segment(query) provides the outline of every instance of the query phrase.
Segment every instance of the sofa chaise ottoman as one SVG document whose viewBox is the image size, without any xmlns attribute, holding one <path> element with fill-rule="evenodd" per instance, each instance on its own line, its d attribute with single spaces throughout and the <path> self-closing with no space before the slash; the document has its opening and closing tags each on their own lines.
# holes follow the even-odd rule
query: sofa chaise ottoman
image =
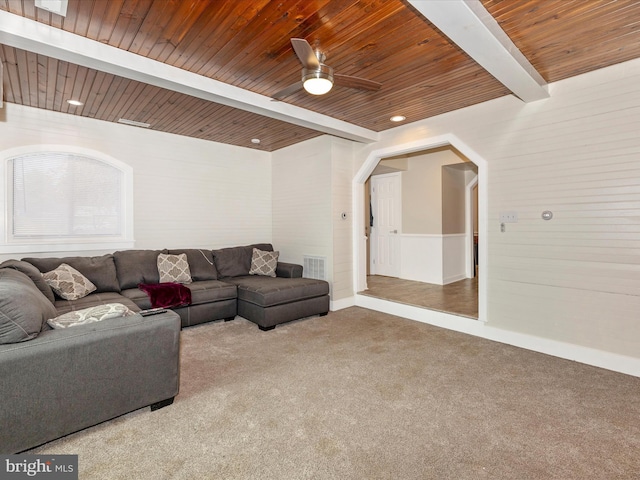
<svg viewBox="0 0 640 480">
<path fill-rule="evenodd" d="M 227 248 L 212 251 L 221 281 L 237 286 L 237 307 L 238 315 L 255 323 L 264 331 L 273 329 L 276 325 L 314 315 L 325 316 L 330 309 L 329 283 L 323 280 L 302 278 L 303 269 L 300 265 L 282 262 L 276 262 L 272 276 L 251 274 L 255 251 L 264 252 L 272 252 L 277 260 L 277 255 L 271 244 L 257 244 L 248 246 Z"/>
</svg>

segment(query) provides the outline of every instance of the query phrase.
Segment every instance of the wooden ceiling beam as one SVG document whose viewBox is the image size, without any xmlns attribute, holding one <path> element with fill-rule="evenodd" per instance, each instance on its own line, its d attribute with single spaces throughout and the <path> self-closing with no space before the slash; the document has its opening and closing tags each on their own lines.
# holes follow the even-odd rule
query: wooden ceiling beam
<svg viewBox="0 0 640 480">
<path fill-rule="evenodd" d="M 379 137 L 377 132 L 343 121 L 282 102 L 274 102 L 269 97 L 252 92 L 163 63 L 138 55 L 13 14 L 0 10 L 0 43 L 5 45 L 56 58 L 60 60 L 189 95 L 195 97 L 304 127 L 320 132 L 359 142 L 368 143 L 377 141 Z"/>
<path fill-rule="evenodd" d="M 488 72 L 504 85 L 516 96 L 525 102 L 540 100 L 549 97 L 546 81 L 542 77 L 519 50 L 495 20 L 478 0 L 409 0 L 410 4 Z"/>
</svg>

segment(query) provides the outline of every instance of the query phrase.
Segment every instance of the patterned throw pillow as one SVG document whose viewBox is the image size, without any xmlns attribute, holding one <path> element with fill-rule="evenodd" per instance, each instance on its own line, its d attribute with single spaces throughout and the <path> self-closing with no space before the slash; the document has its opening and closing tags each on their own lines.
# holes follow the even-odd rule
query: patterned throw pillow
<svg viewBox="0 0 640 480">
<path fill-rule="evenodd" d="M 160 283 L 170 282 L 181 283 L 191 283 L 192 279 L 186 253 L 176 255 L 172 254 L 158 254 L 157 263 Z"/>
<path fill-rule="evenodd" d="M 110 318 L 131 316 L 136 314 L 124 305 L 119 303 L 110 303 L 106 304 L 66 313 L 52 319 L 47 320 L 48 324 L 55 329 L 65 328 L 69 327 L 97 322 Z"/>
<path fill-rule="evenodd" d="M 249 274 L 254 275 L 260 275 L 274 277 L 276 276 L 276 269 L 278 261 L 279 253 L 278 251 L 264 251 L 254 248 L 252 256 L 251 266 Z"/>
<path fill-rule="evenodd" d="M 84 297 L 96 290 L 96 286 L 77 270 L 65 263 L 63 263 L 55 269 L 51 271 L 44 273 L 43 277 L 46 283 L 62 298 L 68 300 L 76 300 Z"/>
</svg>

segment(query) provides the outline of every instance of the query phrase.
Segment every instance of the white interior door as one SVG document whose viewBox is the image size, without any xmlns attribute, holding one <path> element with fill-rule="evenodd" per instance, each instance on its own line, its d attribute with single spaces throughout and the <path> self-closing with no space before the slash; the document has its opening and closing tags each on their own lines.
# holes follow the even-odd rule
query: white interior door
<svg viewBox="0 0 640 480">
<path fill-rule="evenodd" d="M 400 277 L 400 239 L 399 234 L 401 230 L 401 173 L 371 176 L 371 198 L 373 221 L 371 229 L 371 258 L 370 273 L 395 277 Z"/>
</svg>

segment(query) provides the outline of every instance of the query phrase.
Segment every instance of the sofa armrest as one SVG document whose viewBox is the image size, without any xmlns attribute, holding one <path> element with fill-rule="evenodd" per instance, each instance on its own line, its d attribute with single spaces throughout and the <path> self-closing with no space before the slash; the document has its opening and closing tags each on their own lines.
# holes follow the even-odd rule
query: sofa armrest
<svg viewBox="0 0 640 480">
<path fill-rule="evenodd" d="M 303 271 L 303 267 L 297 264 L 282 262 L 278 262 L 276 269 L 276 277 L 295 278 L 301 278 Z"/>
<path fill-rule="evenodd" d="M 62 329 L 44 331 L 35 339 L 21 343 L 0 345 L 0 376 L 3 380 L 3 400 L 0 404 L 0 453 L 15 453 L 149 405 L 172 398 L 178 393 L 179 379 L 180 317 L 174 312 L 169 312 L 145 317 L 139 315 L 109 319 L 99 322 Z"/>
</svg>

